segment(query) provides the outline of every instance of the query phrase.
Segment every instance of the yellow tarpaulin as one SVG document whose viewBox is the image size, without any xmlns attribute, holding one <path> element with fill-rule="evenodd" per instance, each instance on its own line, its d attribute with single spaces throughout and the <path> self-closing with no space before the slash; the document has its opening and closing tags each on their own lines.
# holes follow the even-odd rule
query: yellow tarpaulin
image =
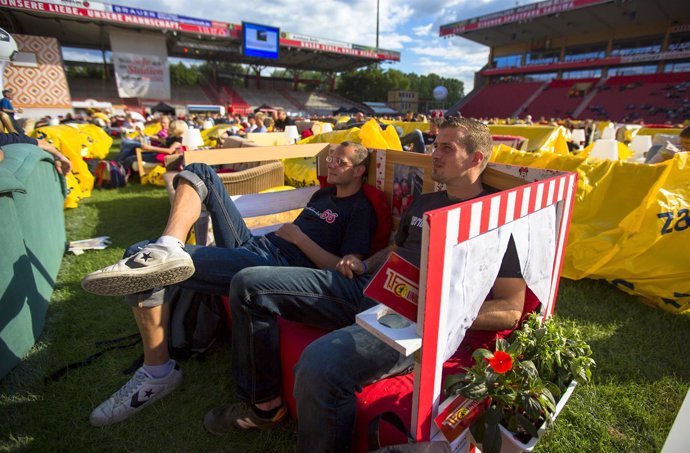
<svg viewBox="0 0 690 453">
<path fill-rule="evenodd" d="M 679 153 L 671 160 L 654 165 L 594 159 L 577 156 L 563 156 L 552 153 L 525 153 L 499 145 L 492 155 L 492 161 L 520 166 L 578 172 L 579 177 L 577 193 L 564 260 L 562 276 L 572 279 L 592 278 L 605 279 L 628 293 L 642 296 L 651 304 L 676 313 L 690 312 L 690 255 L 688 247 L 690 243 L 690 153 Z"/>
<path fill-rule="evenodd" d="M 343 130 L 338 130 L 326 133 L 318 134 L 304 139 L 299 142 L 300 144 L 319 143 L 327 143 L 338 144 L 344 141 L 351 141 L 356 143 L 360 143 L 369 148 L 403 150 L 400 140 L 394 127 L 388 126 L 383 132 L 375 120 L 369 120 L 361 128 L 354 128 Z"/>
<path fill-rule="evenodd" d="M 72 165 L 72 170 L 69 174 L 65 175 L 67 190 L 64 206 L 66 208 L 76 208 L 81 199 L 90 197 L 93 189 L 94 179 L 82 157 L 83 140 L 84 136 L 80 133 L 79 129 L 68 125 L 60 125 L 56 126 L 48 126 L 39 128 L 32 131 L 30 135 L 35 138 L 43 139 L 53 144 L 63 154 L 69 159 Z"/>
<path fill-rule="evenodd" d="M 491 133 L 495 135 L 508 135 L 526 137 L 529 141 L 527 151 L 536 151 L 553 152 L 554 145 L 559 131 L 563 127 L 555 126 L 544 126 L 538 125 L 532 126 L 522 125 L 489 125 Z"/>
<path fill-rule="evenodd" d="M 95 158 L 100 159 L 104 159 L 109 152 L 113 142 L 113 139 L 99 126 L 92 124 L 75 124 L 80 133 L 82 140 L 82 157 L 86 159 Z"/>
</svg>

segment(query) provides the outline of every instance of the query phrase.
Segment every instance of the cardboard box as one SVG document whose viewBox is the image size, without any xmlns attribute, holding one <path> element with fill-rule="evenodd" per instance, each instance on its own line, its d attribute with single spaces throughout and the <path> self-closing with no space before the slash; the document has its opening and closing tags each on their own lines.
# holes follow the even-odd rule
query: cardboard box
<svg viewBox="0 0 690 453">
<path fill-rule="evenodd" d="M 276 160 L 293 158 L 314 157 L 319 157 L 319 160 L 327 155 L 330 145 L 322 143 L 316 143 L 314 144 L 273 146 L 258 147 L 217 149 L 189 151 L 184 153 L 184 161 L 185 165 L 198 162 L 202 162 L 211 165 L 229 164 L 238 163 Z"/>
</svg>

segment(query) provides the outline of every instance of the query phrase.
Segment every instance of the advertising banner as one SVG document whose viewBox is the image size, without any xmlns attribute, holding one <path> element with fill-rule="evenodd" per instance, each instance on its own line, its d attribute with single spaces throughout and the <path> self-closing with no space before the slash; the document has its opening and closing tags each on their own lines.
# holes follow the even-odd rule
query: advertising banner
<svg viewBox="0 0 690 453">
<path fill-rule="evenodd" d="M 170 84 L 165 37 L 156 35 L 147 35 L 144 40 L 141 33 L 111 32 L 110 35 L 112 52 L 112 56 L 119 96 L 123 98 L 129 98 L 133 97 L 155 99 L 170 99 Z"/>
</svg>

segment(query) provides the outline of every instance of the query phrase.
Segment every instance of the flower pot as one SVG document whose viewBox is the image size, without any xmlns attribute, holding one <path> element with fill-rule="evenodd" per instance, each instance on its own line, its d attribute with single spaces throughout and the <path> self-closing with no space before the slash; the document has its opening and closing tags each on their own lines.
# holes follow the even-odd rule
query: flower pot
<svg viewBox="0 0 690 453">
<path fill-rule="evenodd" d="M 511 432 L 501 425 L 499 425 L 502 440 L 501 447 L 501 453 L 517 453 L 525 451 L 530 452 L 533 450 L 547 428 L 547 422 L 544 422 L 538 429 L 539 436 L 535 438 L 531 438 L 527 443 L 520 442 Z M 555 411 L 552 417 L 555 420 L 558 415 L 569 399 L 572 394 L 577 383 L 574 379 L 570 383 L 556 405 Z"/>
</svg>

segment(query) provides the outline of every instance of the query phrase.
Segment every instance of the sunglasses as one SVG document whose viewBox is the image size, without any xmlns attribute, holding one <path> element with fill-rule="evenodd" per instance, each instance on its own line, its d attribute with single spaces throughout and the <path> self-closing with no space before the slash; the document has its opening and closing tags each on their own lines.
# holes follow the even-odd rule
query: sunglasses
<svg viewBox="0 0 690 453">
<path fill-rule="evenodd" d="M 355 164 L 349 162 L 341 158 L 330 155 L 326 157 L 326 162 L 329 164 L 334 163 L 339 167 L 344 167 L 355 166 Z"/>
</svg>

